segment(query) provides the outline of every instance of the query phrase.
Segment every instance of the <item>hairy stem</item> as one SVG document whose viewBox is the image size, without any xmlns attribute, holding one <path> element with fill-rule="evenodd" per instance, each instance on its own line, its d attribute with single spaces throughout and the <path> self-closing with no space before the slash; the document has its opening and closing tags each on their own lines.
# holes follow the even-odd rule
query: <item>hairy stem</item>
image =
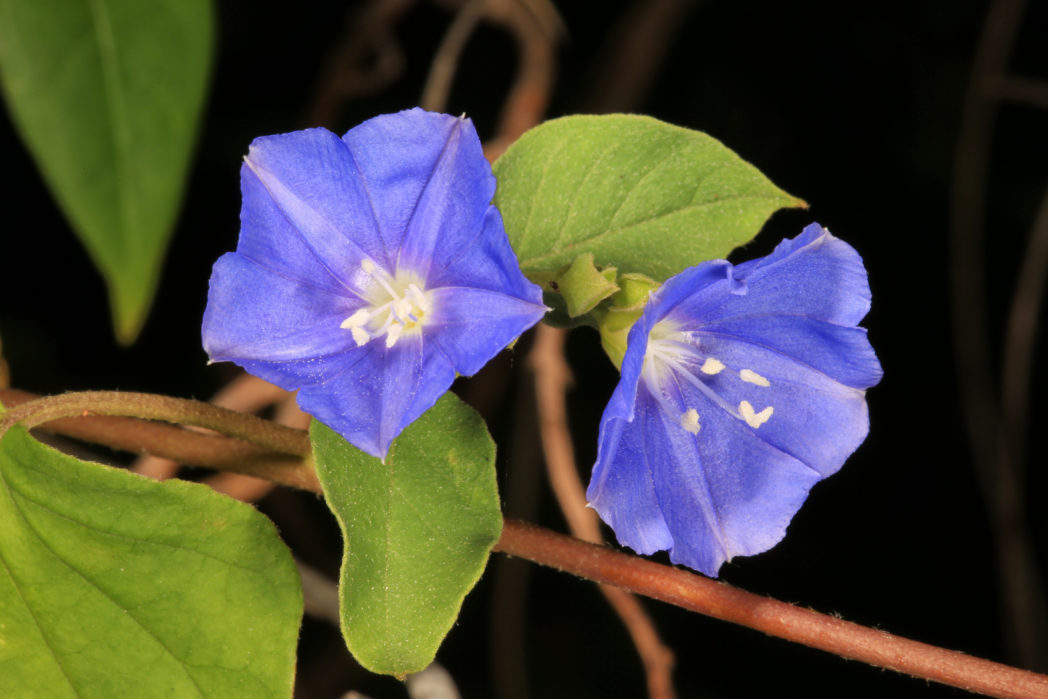
<svg viewBox="0 0 1048 699">
<path fill-rule="evenodd" d="M 495 550 L 598 582 L 615 586 L 687 609 L 869 664 L 994 697 L 1024 699 L 1048 696 L 1048 677 L 900 637 L 734 588 L 724 583 L 507 518 Z M 81 427 L 62 431 L 86 440 L 136 451 L 147 451 L 194 463 L 184 458 L 199 440 L 207 440 L 216 453 L 227 455 L 211 466 L 255 474 L 286 485 L 319 493 L 321 488 L 308 463 L 309 444 L 307 432 L 271 424 L 285 433 L 280 455 L 232 438 L 191 432 L 172 426 L 119 418 L 90 416 L 108 410 L 109 415 L 123 415 L 128 403 L 119 400 L 94 402 L 88 396 L 107 396 L 106 392 L 63 395 L 29 401 L 10 409 L 0 424 L 0 435 L 21 418 L 28 421 L 27 427 L 54 420 Z M 200 406 L 188 411 L 179 399 L 142 400 L 153 407 L 144 413 L 152 419 L 181 420 L 212 428 L 241 423 L 228 417 L 193 418 Z M 262 459 L 284 457 L 284 468 L 250 470 L 230 456 L 248 446 Z M 26 394 L 0 389 L 0 401 L 10 405 Z M 267 432 L 256 428 L 235 430 L 237 434 Z M 169 414 L 159 409 L 166 404 L 178 407 Z M 268 422 L 250 416 L 233 414 L 253 421 Z"/>
<path fill-rule="evenodd" d="M 311 452 L 308 437 L 304 431 L 285 427 L 263 419 L 197 401 L 152 394 L 110 391 L 70 392 L 42 398 L 20 405 L 9 411 L 0 423 L 0 437 L 15 423 L 20 423 L 28 429 L 55 419 L 92 415 L 120 416 L 162 421 L 210 429 L 225 435 L 246 441 L 267 450 L 294 456 L 305 456 Z"/>
<path fill-rule="evenodd" d="M 1048 677 L 911 640 L 748 592 L 702 576 L 615 551 L 515 520 L 507 520 L 496 550 L 595 581 L 616 586 L 699 613 L 752 628 L 768 634 L 883 668 L 990 696 L 1012 699 L 1030 699 L 1048 696 Z"/>
<path fill-rule="evenodd" d="M 319 492 L 320 487 L 311 464 L 308 434 L 304 431 L 278 425 L 254 417 L 216 408 L 220 413 L 199 421 L 186 420 L 185 424 L 204 426 L 224 432 L 226 423 L 234 425 L 230 436 L 194 432 L 177 426 L 126 417 L 111 417 L 131 413 L 122 409 L 133 405 L 120 400 L 95 401 L 94 397 L 107 394 L 103 392 L 72 393 L 42 399 L 21 391 L 0 389 L 0 402 L 11 408 L 0 423 L 0 436 L 16 422 L 28 428 L 44 425 L 47 431 L 135 453 L 146 453 L 171 459 L 181 463 L 252 475 L 292 487 Z M 135 416 L 174 422 L 188 416 L 183 407 L 166 413 L 161 409 L 164 405 L 196 402 L 142 394 L 118 394 L 163 400 L 149 401 L 153 407 L 147 416 L 135 410 Z M 248 440 L 241 435 L 258 433 L 281 436 L 262 440 Z M 263 424 L 245 429 L 243 418 Z M 205 404 L 195 405 L 214 408 Z"/>
</svg>

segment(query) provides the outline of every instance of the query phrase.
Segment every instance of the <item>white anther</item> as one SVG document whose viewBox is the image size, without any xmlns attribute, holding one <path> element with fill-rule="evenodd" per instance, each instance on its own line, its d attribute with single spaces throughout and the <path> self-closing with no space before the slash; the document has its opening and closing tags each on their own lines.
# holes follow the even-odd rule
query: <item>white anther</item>
<svg viewBox="0 0 1048 699">
<path fill-rule="evenodd" d="M 409 318 L 413 309 L 413 304 L 405 298 L 399 298 L 392 302 L 393 311 L 399 321 L 406 322 Z"/>
<path fill-rule="evenodd" d="M 749 383 L 764 387 L 768 387 L 771 385 L 768 379 L 753 371 L 748 369 L 742 369 L 739 374 L 742 380 Z"/>
<path fill-rule="evenodd" d="M 352 336 L 358 347 L 365 345 L 371 338 L 367 331 L 360 327 L 354 326 L 351 329 Z"/>
<path fill-rule="evenodd" d="M 739 403 L 739 413 L 748 425 L 754 428 L 758 428 L 766 422 L 772 415 L 774 411 L 773 406 L 768 406 L 758 413 L 756 413 L 753 407 L 749 402 L 744 400 Z"/>
<path fill-rule="evenodd" d="M 700 431 L 699 417 L 696 409 L 690 408 L 680 416 L 679 421 L 682 427 L 688 432 L 692 434 L 696 434 Z"/>
<path fill-rule="evenodd" d="M 430 310 L 430 302 L 428 298 L 416 284 L 409 284 L 406 295 L 423 314 Z"/>
<path fill-rule="evenodd" d="M 392 348 L 404 331 L 404 325 L 400 324 L 394 324 L 389 327 L 386 335 L 385 346 L 388 348 Z"/>
<path fill-rule="evenodd" d="M 344 320 L 339 326 L 343 329 L 360 328 L 366 324 L 371 319 L 371 313 L 366 309 L 363 308 L 358 310 L 353 314 Z"/>
<path fill-rule="evenodd" d="M 708 375 L 715 375 L 722 371 L 726 366 L 720 361 L 712 357 L 708 357 L 700 368 L 702 372 Z"/>
</svg>

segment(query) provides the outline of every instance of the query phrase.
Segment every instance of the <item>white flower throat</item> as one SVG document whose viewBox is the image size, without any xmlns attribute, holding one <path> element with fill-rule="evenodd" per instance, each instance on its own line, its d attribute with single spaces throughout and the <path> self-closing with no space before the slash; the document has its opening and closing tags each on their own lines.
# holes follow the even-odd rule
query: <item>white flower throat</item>
<svg viewBox="0 0 1048 699">
<path fill-rule="evenodd" d="M 680 377 L 697 388 L 721 408 L 753 429 L 759 428 L 771 418 L 775 407 L 768 405 L 758 412 L 748 400 L 741 400 L 737 407 L 730 405 L 701 379 L 699 374 L 709 377 L 716 376 L 727 369 L 726 365 L 716 357 L 702 355 L 698 333 L 680 330 L 675 322 L 664 320 L 655 324 L 650 332 L 643 362 L 642 375 L 651 393 L 666 412 L 677 420 L 682 428 L 692 434 L 698 434 L 701 428 L 701 417 L 696 408 L 685 406 L 683 412 L 672 404 L 663 389 L 674 376 Z M 736 373 L 742 382 L 765 389 L 772 385 L 767 378 L 748 368 L 743 368 Z M 761 396 L 755 394 L 755 400 Z"/>
<path fill-rule="evenodd" d="M 401 337 L 421 332 L 421 327 L 432 310 L 432 300 L 423 288 L 424 283 L 412 273 L 400 270 L 393 276 L 369 259 L 364 259 L 361 264 L 364 280 L 365 298 L 370 304 L 353 313 L 340 324 L 341 328 L 350 330 L 354 340 L 359 347 L 378 337 L 385 336 L 385 347 L 392 348 Z"/>
</svg>

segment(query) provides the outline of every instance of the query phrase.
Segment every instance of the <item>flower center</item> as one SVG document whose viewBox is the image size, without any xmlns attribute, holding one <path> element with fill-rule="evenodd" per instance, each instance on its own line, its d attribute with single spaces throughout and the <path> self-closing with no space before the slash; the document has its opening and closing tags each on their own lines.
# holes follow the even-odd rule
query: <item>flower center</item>
<svg viewBox="0 0 1048 699">
<path fill-rule="evenodd" d="M 385 335 L 385 346 L 391 349 L 401 337 L 420 332 L 425 319 L 432 309 L 432 301 L 423 288 L 423 283 L 415 274 L 398 269 L 395 276 L 366 258 L 361 265 L 364 281 L 365 292 L 369 305 L 359 309 L 341 323 L 340 327 L 351 331 L 352 336 L 358 347 L 365 345 L 372 339 Z"/>
<path fill-rule="evenodd" d="M 675 376 L 693 385 L 720 407 L 752 428 L 757 429 L 771 418 L 775 408 L 769 404 L 758 412 L 748 400 L 741 400 L 736 408 L 729 404 L 699 376 L 713 377 L 728 369 L 723 362 L 703 351 L 698 333 L 681 330 L 677 324 L 668 320 L 661 320 L 650 331 L 641 374 L 651 393 L 663 409 L 691 434 L 698 434 L 701 428 L 701 417 L 695 407 L 674 405 L 667 390 Z M 736 373 L 741 382 L 762 388 L 768 388 L 772 385 L 767 378 L 748 368 L 743 368 Z"/>
</svg>

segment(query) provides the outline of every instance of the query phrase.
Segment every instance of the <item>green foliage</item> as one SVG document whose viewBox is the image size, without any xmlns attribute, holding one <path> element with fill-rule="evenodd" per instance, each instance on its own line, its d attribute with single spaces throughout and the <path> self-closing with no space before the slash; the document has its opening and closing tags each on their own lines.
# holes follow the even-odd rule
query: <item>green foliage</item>
<svg viewBox="0 0 1048 699">
<path fill-rule="evenodd" d="M 566 301 L 547 298 L 547 304 L 574 318 L 586 313 L 621 286 L 615 273 L 598 279 L 594 270 L 606 273 L 610 267 L 621 276 L 639 274 L 659 282 L 705 260 L 726 257 L 732 249 L 752 239 L 776 209 L 806 205 L 775 186 L 757 170 L 710 136 L 641 116 L 613 115 L 605 116 L 571 116 L 544 123 L 522 136 L 493 164 L 498 183 L 495 199 L 525 275 L 548 290 L 555 289 Z M 598 314 L 575 322 L 593 322 Z M 586 269 L 590 274 L 571 274 Z"/>
<path fill-rule="evenodd" d="M 290 555 L 270 521 L 247 505 L 218 494 L 205 486 L 179 481 L 155 482 L 128 472 L 76 459 L 37 443 L 21 427 L 13 427 L 0 442 L 0 654 L 0 696 L 93 697 L 167 696 L 262 697 L 291 696 L 298 631 L 302 610 L 301 586 Z"/>
<path fill-rule="evenodd" d="M 50 189 L 107 282 L 115 330 L 120 341 L 132 342 L 144 321 L 157 284 L 165 248 L 177 214 L 205 92 L 212 51 L 212 13 L 209 0 L 0 0 L 0 79 L 12 117 Z"/>
<path fill-rule="evenodd" d="M 385 463 L 359 450 L 315 420 L 310 432 L 319 475 L 328 503 L 342 527 L 345 549 L 340 579 L 341 628 L 350 651 L 362 665 L 373 671 L 399 676 L 422 669 L 432 661 L 440 644 L 454 622 L 466 593 L 476 584 L 502 528 L 494 467 L 495 447 L 479 415 L 448 392 L 393 442 Z"/>
</svg>

